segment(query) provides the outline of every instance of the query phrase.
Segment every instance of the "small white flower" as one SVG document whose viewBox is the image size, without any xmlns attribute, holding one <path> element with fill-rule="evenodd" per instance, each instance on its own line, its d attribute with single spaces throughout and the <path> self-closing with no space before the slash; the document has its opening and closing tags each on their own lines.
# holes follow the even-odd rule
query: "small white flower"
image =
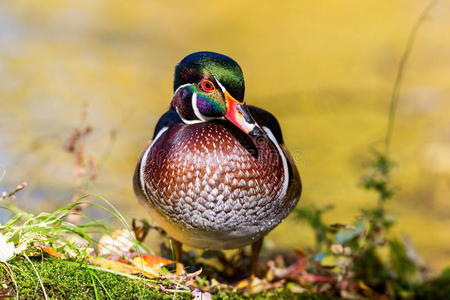
<svg viewBox="0 0 450 300">
<path fill-rule="evenodd" d="M 14 243 L 12 242 L 7 243 L 7 241 L 5 237 L 0 232 L 0 262 L 5 262 L 9 260 L 14 256 L 15 248 Z"/>
</svg>

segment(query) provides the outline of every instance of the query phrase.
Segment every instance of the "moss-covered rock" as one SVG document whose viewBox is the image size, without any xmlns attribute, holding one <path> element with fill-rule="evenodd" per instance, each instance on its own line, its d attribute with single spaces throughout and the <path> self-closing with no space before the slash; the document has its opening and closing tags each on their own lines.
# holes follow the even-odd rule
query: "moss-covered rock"
<svg viewBox="0 0 450 300">
<path fill-rule="evenodd" d="M 14 279 L 4 267 L 1 274 L 1 280 L 8 288 L 9 295 L 16 295 L 14 280 L 18 287 L 20 299 L 40 299 L 44 297 L 44 292 L 39 280 L 40 279 L 47 295 L 51 299 L 166 299 L 173 299 L 175 294 L 165 294 L 151 287 L 144 281 L 136 280 L 123 276 L 99 270 L 91 269 L 85 264 L 69 264 L 62 261 L 53 259 L 49 260 L 45 259 L 33 259 L 33 265 L 25 259 L 15 259 L 9 263 L 14 274 Z M 176 299 L 190 299 L 190 294 L 176 293 Z"/>
<path fill-rule="evenodd" d="M 44 294 L 41 282 L 49 299 L 150 299 L 191 299 L 191 293 L 175 292 L 163 292 L 147 281 L 134 279 L 121 275 L 92 268 L 85 264 L 69 262 L 56 259 L 33 259 L 32 264 L 24 258 L 17 258 L 8 263 L 14 275 L 12 277 L 5 265 L 1 268 L 0 279 L 0 295 L 16 296 L 16 283 L 17 285 L 20 299 L 44 299 Z M 248 299 L 286 299 L 319 300 L 338 299 L 322 295 L 303 293 L 297 294 L 281 290 L 263 293 L 246 297 L 236 294 L 223 292 L 213 295 L 213 299 L 235 300 Z"/>
</svg>

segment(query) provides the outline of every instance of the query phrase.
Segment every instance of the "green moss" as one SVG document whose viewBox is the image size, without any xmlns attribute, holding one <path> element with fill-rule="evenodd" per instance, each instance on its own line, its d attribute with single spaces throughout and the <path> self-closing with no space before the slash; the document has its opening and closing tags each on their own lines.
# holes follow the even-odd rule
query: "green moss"
<svg viewBox="0 0 450 300">
<path fill-rule="evenodd" d="M 187 293 L 165 294 L 149 286 L 145 281 L 135 280 L 119 275 L 99 270 L 94 270 L 89 268 L 84 264 L 69 264 L 59 260 L 36 259 L 32 261 L 38 273 L 47 294 L 50 299 L 160 299 L 190 299 L 190 294 Z M 44 297 L 43 291 L 38 278 L 31 264 L 27 261 L 23 259 L 16 259 L 10 262 L 11 267 L 14 273 L 14 278 L 18 286 L 20 299 L 40 299 Z M 10 294 L 15 295 L 15 286 L 10 275 L 5 268 L 2 268 L 1 278 L 1 282 L 7 285 L 11 291 Z"/>
<path fill-rule="evenodd" d="M 69 262 L 56 259 L 32 259 L 34 267 L 25 258 L 17 258 L 9 262 L 10 266 L 14 273 L 14 280 L 18 286 L 20 299 L 43 299 L 44 295 L 36 271 L 38 273 L 49 299 L 165 299 L 191 299 L 191 294 L 178 292 L 174 293 L 165 293 L 149 285 L 146 281 L 133 279 L 109 272 L 93 269 L 86 264 Z M 338 299 L 326 296 L 306 293 L 296 294 L 283 290 L 277 290 L 251 296 L 244 297 L 237 294 L 222 292 L 213 295 L 213 299 L 233 300 L 250 299 L 300 299 L 317 300 Z M 0 271 L 0 294 L 16 295 L 15 283 L 4 264 Z M 9 288 L 3 290 L 5 286 Z"/>
</svg>

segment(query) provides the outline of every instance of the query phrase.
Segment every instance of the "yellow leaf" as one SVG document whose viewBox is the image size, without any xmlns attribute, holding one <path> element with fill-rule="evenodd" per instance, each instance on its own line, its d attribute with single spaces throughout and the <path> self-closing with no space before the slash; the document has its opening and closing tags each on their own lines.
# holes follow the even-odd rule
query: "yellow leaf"
<svg viewBox="0 0 450 300">
<path fill-rule="evenodd" d="M 93 263 L 103 268 L 104 268 L 116 271 L 127 274 L 134 274 L 141 273 L 141 270 L 132 265 L 127 264 L 120 262 L 111 260 L 101 257 L 96 257 L 94 256 L 89 259 L 91 263 Z"/>
</svg>

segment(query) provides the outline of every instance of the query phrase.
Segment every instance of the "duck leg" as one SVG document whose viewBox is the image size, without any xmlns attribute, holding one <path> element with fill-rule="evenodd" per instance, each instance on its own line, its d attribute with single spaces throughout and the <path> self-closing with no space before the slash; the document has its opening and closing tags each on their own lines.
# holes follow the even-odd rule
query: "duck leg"
<svg viewBox="0 0 450 300">
<path fill-rule="evenodd" d="M 250 266 L 251 273 L 251 277 L 256 276 L 256 274 L 258 267 L 258 261 L 260 252 L 262 247 L 263 241 L 264 238 L 262 237 L 251 245 L 252 252 L 251 255 L 251 268 Z"/>
<path fill-rule="evenodd" d="M 181 274 L 182 270 L 182 266 L 181 262 L 182 256 L 182 243 L 172 238 L 171 239 L 172 251 L 174 259 L 176 262 L 176 274 L 179 275 Z"/>
<path fill-rule="evenodd" d="M 148 234 L 149 232 L 150 226 L 148 222 L 144 219 L 142 219 L 139 221 L 141 224 L 142 225 L 138 225 L 136 220 L 137 219 L 133 218 L 132 223 L 132 231 L 133 231 L 136 238 L 139 242 L 143 242 Z"/>
</svg>

